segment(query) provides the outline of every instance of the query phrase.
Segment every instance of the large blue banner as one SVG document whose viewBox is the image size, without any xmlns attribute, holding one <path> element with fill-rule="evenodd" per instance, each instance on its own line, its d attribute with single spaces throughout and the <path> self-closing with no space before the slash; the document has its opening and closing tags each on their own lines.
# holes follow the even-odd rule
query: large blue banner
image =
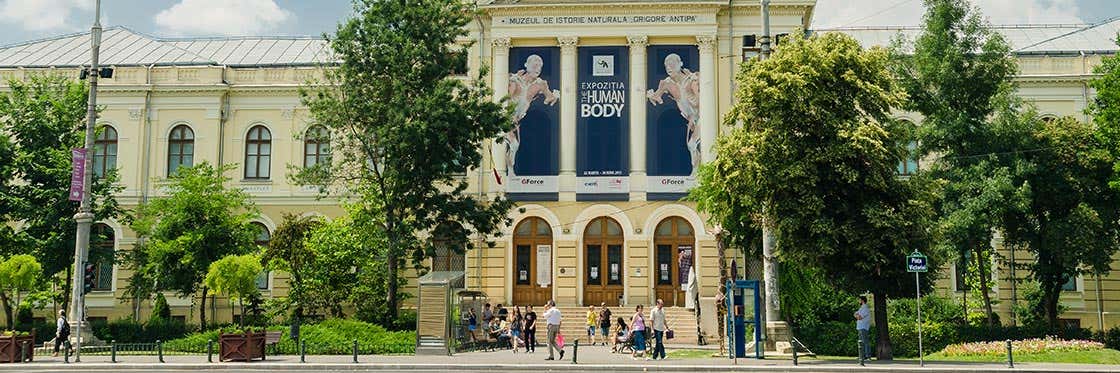
<svg viewBox="0 0 1120 373">
<path fill-rule="evenodd" d="M 506 157 L 506 166 L 508 178 L 507 191 L 515 193 L 556 193 L 558 189 L 557 175 L 559 168 L 559 93 L 560 76 L 559 47 L 519 47 L 510 49 L 509 64 L 510 68 L 509 91 L 510 105 L 514 107 L 513 127 L 506 135 L 507 152 Z"/>
<path fill-rule="evenodd" d="M 652 193 L 683 193 L 695 185 L 695 174 L 700 161 L 699 86 L 699 51 L 696 45 L 657 45 L 648 47 L 647 74 L 647 84 L 650 89 L 646 92 L 647 118 L 647 149 L 648 191 Z"/>
<path fill-rule="evenodd" d="M 629 47 L 611 46 L 607 47 L 581 47 L 578 54 L 577 131 L 577 174 L 579 178 L 577 192 L 587 194 L 612 194 L 629 192 L 629 91 Z"/>
</svg>

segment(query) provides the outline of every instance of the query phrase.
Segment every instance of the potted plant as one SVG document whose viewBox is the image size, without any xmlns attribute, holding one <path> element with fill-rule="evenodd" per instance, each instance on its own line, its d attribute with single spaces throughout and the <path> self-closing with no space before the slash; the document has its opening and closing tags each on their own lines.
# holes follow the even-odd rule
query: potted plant
<svg viewBox="0 0 1120 373">
<path fill-rule="evenodd" d="M 26 344 L 27 348 L 24 352 L 23 357 L 25 361 L 32 361 L 34 348 L 35 338 L 34 331 L 30 332 L 12 331 L 6 331 L 0 334 L 0 363 L 9 363 L 20 362 L 20 349 Z"/>
<path fill-rule="evenodd" d="M 263 328 L 249 328 L 229 327 L 221 330 L 219 334 L 219 357 L 220 361 L 238 361 L 247 362 L 257 359 L 264 360 L 265 356 L 265 332 Z"/>
</svg>

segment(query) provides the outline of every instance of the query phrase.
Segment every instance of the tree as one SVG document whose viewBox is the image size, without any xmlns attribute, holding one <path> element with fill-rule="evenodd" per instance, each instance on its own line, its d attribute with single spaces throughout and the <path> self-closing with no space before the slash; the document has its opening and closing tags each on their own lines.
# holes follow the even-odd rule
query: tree
<svg viewBox="0 0 1120 373">
<path fill-rule="evenodd" d="M 298 318 L 303 316 L 304 306 L 310 303 L 307 294 L 311 291 L 305 283 L 305 268 L 315 260 L 313 252 L 306 247 L 306 243 L 314 231 L 323 225 L 322 219 L 313 216 L 303 217 L 292 214 L 284 214 L 282 223 L 276 229 L 261 258 L 262 262 L 271 268 L 288 272 L 291 276 L 290 287 L 288 296 L 295 306 L 294 315 Z"/>
<path fill-rule="evenodd" d="M 210 264 L 205 280 L 205 286 L 217 292 L 226 293 L 231 299 L 238 299 L 242 316 L 239 323 L 243 328 L 246 319 L 245 306 L 245 300 L 255 295 L 259 295 L 259 290 L 256 284 L 256 279 L 263 270 L 259 257 L 251 254 L 245 255 L 228 255 Z"/>
<path fill-rule="evenodd" d="M 224 184 L 230 180 L 223 173 L 233 169 L 233 165 L 215 167 L 206 162 L 193 167 L 180 169 L 167 186 L 167 194 L 149 201 L 136 209 L 136 217 L 130 226 L 145 243 L 134 250 L 143 250 L 142 255 L 129 256 L 136 261 L 125 264 L 143 279 L 153 279 L 156 291 L 171 290 L 183 297 L 193 297 L 201 291 L 199 313 L 200 327 L 206 328 L 206 301 L 211 287 L 202 283 L 212 263 L 228 255 L 246 254 L 257 249 L 254 239 L 258 231 L 250 222 L 257 214 L 256 208 L 246 193 L 236 188 L 227 188 Z"/>
<path fill-rule="evenodd" d="M 321 186 L 321 190 L 342 190 L 362 217 L 352 222 L 373 233 L 363 246 L 364 250 L 384 250 L 386 319 L 395 318 L 399 300 L 399 272 L 406 258 L 421 258 L 431 244 L 423 238 L 441 222 L 456 222 L 469 229 L 456 230 L 444 239 L 455 247 L 474 248 L 472 237 L 498 234 L 501 226 L 509 223 L 506 215 L 513 204 L 500 197 L 491 200 L 465 192 L 469 180 L 461 175 L 479 167 L 483 156 L 478 150 L 510 128 L 511 118 L 507 109 L 491 100 L 491 92 L 480 79 L 469 83 L 454 74 L 466 57 L 466 47 L 458 42 L 467 35 L 466 26 L 473 21 L 474 5 L 458 0 L 355 0 L 355 16 L 341 24 L 329 42 L 338 63 L 327 68 L 325 83 L 308 87 L 302 93 L 303 103 L 309 108 L 313 121 L 331 130 L 333 165 L 303 169 L 295 178 L 300 184 Z"/>
<path fill-rule="evenodd" d="M 1114 148 L 1109 147 L 1099 126 L 1080 122 L 1069 117 L 1051 121 L 1043 120 L 1032 110 L 1024 110 L 1016 124 L 1030 129 L 1015 157 L 1020 165 L 1015 181 L 1017 188 L 1017 203 L 1002 217 L 1008 243 L 1026 247 L 1036 259 L 1028 265 L 1031 274 L 1039 284 L 1046 318 L 1051 327 L 1056 327 L 1060 310 L 1059 300 L 1063 285 L 1080 274 L 1106 275 L 1111 269 L 1112 258 L 1120 245 L 1120 191 L 1109 188 L 1109 182 L 1116 179 Z"/>
<path fill-rule="evenodd" d="M 0 301 L 3 305 L 8 329 L 12 330 L 16 327 L 13 315 L 14 308 L 21 304 L 19 297 L 22 292 L 32 290 L 42 275 L 42 267 L 34 256 L 23 254 L 12 256 L 0 264 Z M 14 296 L 15 302 L 11 302 Z"/>
<path fill-rule="evenodd" d="M 900 41 L 896 44 L 895 63 L 891 66 L 910 98 L 905 108 L 924 115 L 924 123 L 918 127 L 920 155 L 937 154 L 937 160 L 929 170 L 930 176 L 947 181 L 943 203 L 938 206 L 941 246 L 958 254 L 958 258 L 971 258 L 977 262 L 973 265 L 959 261 L 966 268 L 977 268 L 975 276 L 984 304 L 989 326 L 995 323 L 990 297 L 991 262 L 996 252 L 990 247 L 1001 216 L 1013 191 L 1010 165 L 991 156 L 1005 150 L 1016 141 L 1012 135 L 1010 143 L 995 134 L 991 121 L 997 110 L 1008 105 L 1013 95 L 1012 80 L 1019 70 L 1010 49 L 1003 37 L 982 20 L 980 11 L 967 2 L 948 0 L 925 0 L 926 13 L 923 19 L 922 32 L 914 42 L 912 52 L 905 50 L 910 46 Z"/>
<path fill-rule="evenodd" d="M 1110 186 L 1116 190 L 1120 190 L 1120 57 L 1113 55 L 1102 58 L 1101 64 L 1095 67 L 1093 73 L 1099 75 L 1090 82 L 1090 86 L 1096 90 L 1096 94 L 1087 111 L 1093 118 L 1094 123 L 1097 127 L 1099 140 L 1105 144 L 1107 149 L 1111 150 L 1114 161 L 1113 167 L 1116 177 L 1110 181 Z M 1116 40 L 1120 46 L 1120 34 Z"/>
<path fill-rule="evenodd" d="M 906 157 L 909 129 L 904 122 L 892 120 L 888 113 L 905 98 L 887 70 L 888 52 L 882 49 L 863 50 L 853 38 L 835 32 L 812 37 L 792 36 L 770 59 L 745 63 L 738 76 L 738 100 L 727 119 L 729 124 L 743 123 L 717 142 L 717 158 L 701 169 L 701 182 L 694 195 L 717 223 L 731 222 L 728 227 L 759 227 L 765 218 L 775 231 L 779 260 L 816 268 L 828 275 L 836 288 L 855 293 L 869 291 L 874 294 L 880 359 L 891 359 L 886 309 L 886 298 L 913 295 L 912 275 L 905 272 L 904 257 L 914 250 L 926 251 L 935 267 L 943 257 L 929 249 L 932 203 L 937 194 L 937 185 L 922 177 L 900 179 L 895 168 Z"/>
<path fill-rule="evenodd" d="M 149 323 L 157 323 L 169 321 L 171 318 L 171 314 L 169 306 L 164 295 L 157 292 L 153 301 L 152 304 L 151 314 L 149 319 Z"/>
<path fill-rule="evenodd" d="M 14 162 L 15 175 L 5 174 L 5 168 L 0 165 L 0 177 L 4 180 L 20 180 L 13 192 L 15 207 L 12 217 L 23 222 L 22 233 L 27 240 L 17 252 L 34 255 L 42 265 L 45 273 L 50 274 L 66 271 L 66 285 L 60 290 L 69 295 L 74 260 L 77 202 L 69 201 L 72 159 L 71 149 L 83 147 L 88 90 L 85 85 L 60 75 L 44 75 L 34 75 L 27 81 L 9 80 L 9 92 L 0 97 L 0 127 L 14 140 L 12 152 L 0 145 L 0 162 Z M 124 188 L 117 184 L 116 170 L 93 180 L 91 201 L 96 222 L 120 216 L 122 212 L 113 196 Z M 63 308 L 71 298 L 63 296 Z"/>
</svg>

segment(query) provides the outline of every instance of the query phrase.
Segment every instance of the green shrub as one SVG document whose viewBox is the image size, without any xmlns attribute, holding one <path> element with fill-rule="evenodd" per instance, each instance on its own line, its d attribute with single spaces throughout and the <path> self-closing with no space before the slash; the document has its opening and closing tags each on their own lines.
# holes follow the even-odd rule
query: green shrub
<svg viewBox="0 0 1120 373">
<path fill-rule="evenodd" d="M 1101 332 L 1097 340 L 1104 343 L 1105 347 L 1111 349 L 1120 350 L 1120 326 L 1114 326 L 1114 327 L 1104 332 Z"/>
<path fill-rule="evenodd" d="M 794 336 L 812 351 L 819 355 L 842 356 L 855 356 L 858 352 L 858 334 L 853 323 L 834 321 L 828 321 L 815 324 L 802 326 L 794 331 Z M 874 333 L 872 339 L 874 344 Z"/>
<path fill-rule="evenodd" d="M 916 322 L 896 322 L 889 325 L 893 352 L 895 357 L 918 357 L 918 331 Z M 942 350 L 947 346 L 958 341 L 957 325 L 940 322 L 922 322 L 922 341 L 925 354 Z"/>
<path fill-rule="evenodd" d="M 171 319 L 171 311 L 164 295 L 157 292 L 153 302 L 152 312 L 149 321 L 165 321 Z"/>
<path fill-rule="evenodd" d="M 104 341 L 115 341 L 119 343 L 152 343 L 157 340 L 166 341 L 182 337 L 196 330 L 195 326 L 173 320 L 165 320 L 156 318 L 143 325 L 128 318 L 105 323 L 101 322 L 91 323 L 94 335 Z"/>
<path fill-rule="evenodd" d="M 415 351 L 415 333 L 407 331 L 388 331 L 381 326 L 354 320 L 338 319 L 329 319 L 316 324 L 302 325 L 300 338 L 304 340 L 307 354 L 352 354 L 353 341 L 358 340 L 359 354 L 409 354 Z M 180 339 L 165 342 L 165 348 L 170 351 L 205 353 L 208 340 L 218 341 L 219 331 L 214 330 L 204 333 L 196 333 Z M 298 344 L 290 338 L 287 326 L 271 326 L 266 329 L 273 331 L 282 331 L 280 341 L 272 352 L 282 354 L 298 354 Z"/>
<path fill-rule="evenodd" d="M 936 295 L 928 295 L 922 297 L 921 312 L 923 321 L 956 324 L 960 324 L 964 323 L 964 311 L 962 306 L 954 300 Z M 910 298 L 903 298 L 901 299 L 891 299 L 888 303 L 888 314 L 892 320 L 906 320 L 911 321 L 916 320 L 917 316 L 916 301 Z"/>
</svg>

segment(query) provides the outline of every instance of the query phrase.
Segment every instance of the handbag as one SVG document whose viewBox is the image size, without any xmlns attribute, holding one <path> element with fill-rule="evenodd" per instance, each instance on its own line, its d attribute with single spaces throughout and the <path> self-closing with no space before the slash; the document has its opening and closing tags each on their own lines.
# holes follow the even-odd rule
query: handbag
<svg viewBox="0 0 1120 373">
<path fill-rule="evenodd" d="M 675 330 L 670 329 L 666 330 L 665 335 L 666 339 L 674 339 L 675 335 L 674 331 Z"/>
</svg>

